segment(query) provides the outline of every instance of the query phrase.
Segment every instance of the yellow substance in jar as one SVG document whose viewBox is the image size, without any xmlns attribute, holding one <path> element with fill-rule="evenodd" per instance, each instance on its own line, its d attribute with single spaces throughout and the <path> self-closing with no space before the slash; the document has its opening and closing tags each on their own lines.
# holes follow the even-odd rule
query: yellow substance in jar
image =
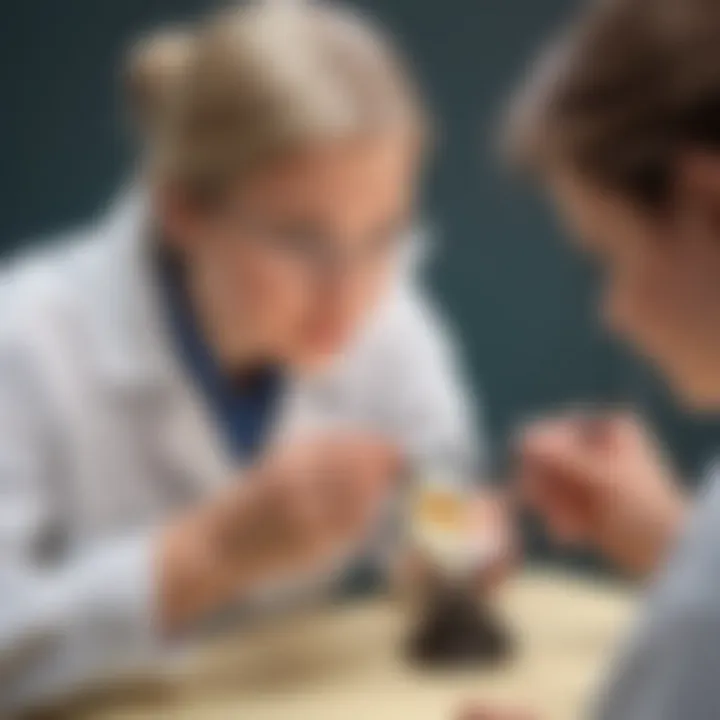
<svg viewBox="0 0 720 720">
<path fill-rule="evenodd" d="M 464 529 L 466 518 L 466 507 L 462 497 L 457 493 L 445 490 L 427 488 L 420 492 L 416 502 L 415 513 L 415 521 L 423 528 L 449 532 L 459 532 Z"/>
<path fill-rule="evenodd" d="M 473 505 L 471 492 L 468 487 L 451 476 L 419 476 L 416 481 L 407 507 L 408 537 L 413 546 L 420 554 L 448 572 L 455 573 L 468 572 L 477 567 L 492 550 L 493 545 L 491 520 L 479 517 L 477 505 Z"/>
<path fill-rule="evenodd" d="M 467 542 L 468 514 L 464 494 L 447 488 L 426 486 L 419 489 L 412 507 L 412 532 L 417 549 L 428 559 L 444 568 L 451 569 L 463 564 L 467 551 Z"/>
</svg>

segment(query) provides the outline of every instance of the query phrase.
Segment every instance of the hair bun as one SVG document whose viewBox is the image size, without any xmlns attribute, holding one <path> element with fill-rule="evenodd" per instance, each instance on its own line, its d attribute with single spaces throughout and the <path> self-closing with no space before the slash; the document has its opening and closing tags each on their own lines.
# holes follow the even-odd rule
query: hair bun
<svg viewBox="0 0 720 720">
<path fill-rule="evenodd" d="M 177 29 L 163 31 L 143 39 L 132 47 L 127 58 L 125 72 L 125 85 L 126 101 L 133 127 L 144 137 L 154 134 L 159 126 L 163 124 L 169 113 L 169 108 L 177 96 L 178 89 L 189 66 L 194 47 L 194 38 L 190 32 Z"/>
</svg>

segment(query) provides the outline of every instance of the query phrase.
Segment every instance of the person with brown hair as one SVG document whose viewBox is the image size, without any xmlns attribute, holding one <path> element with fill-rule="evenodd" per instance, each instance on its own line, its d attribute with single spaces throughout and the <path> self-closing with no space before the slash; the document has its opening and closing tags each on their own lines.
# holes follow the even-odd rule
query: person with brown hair
<svg viewBox="0 0 720 720">
<path fill-rule="evenodd" d="M 687 408 L 701 413 L 720 409 L 720 4 L 715 0 L 600 0 L 589 5 L 548 52 L 513 105 L 507 141 L 514 160 L 530 170 L 543 182 L 581 249 L 595 257 L 606 271 L 602 315 L 611 328 L 657 366 Z M 649 598 L 637 626 L 590 715 L 605 720 L 709 720 L 720 716 L 720 486 L 716 473 L 692 509 L 675 476 L 638 422 L 630 416 L 560 416 L 530 425 L 520 442 L 521 486 L 526 498 L 562 540 L 592 544 L 624 570 L 649 581 Z M 529 715 L 476 710 L 467 717 L 502 720 Z"/>
<path fill-rule="evenodd" d="M 0 713 L 67 694 L 110 676 L 159 668 L 167 647 L 231 604 L 244 614 L 291 601 L 302 588 L 317 590 L 383 566 L 385 513 L 402 469 L 428 461 L 470 480 L 478 476 L 481 451 L 450 340 L 418 281 L 417 192 L 429 134 L 427 112 L 405 62 L 381 29 L 352 10 L 321 1 L 262 0 L 229 6 L 194 24 L 144 39 L 132 50 L 126 73 L 131 115 L 138 126 L 141 153 L 133 186 L 106 218 L 65 243 L 12 263 L 0 280 Z"/>
</svg>

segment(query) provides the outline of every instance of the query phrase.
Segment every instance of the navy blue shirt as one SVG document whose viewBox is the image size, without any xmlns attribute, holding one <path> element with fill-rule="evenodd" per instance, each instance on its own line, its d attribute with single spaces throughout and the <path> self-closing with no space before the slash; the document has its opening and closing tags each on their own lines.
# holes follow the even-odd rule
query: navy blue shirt
<svg viewBox="0 0 720 720">
<path fill-rule="evenodd" d="M 262 451 L 279 404 L 283 384 L 282 374 L 277 367 L 263 366 L 240 372 L 235 376 L 221 368 L 211 349 L 206 342 L 192 307 L 187 291 L 181 264 L 167 253 L 160 252 L 158 260 L 159 273 L 172 335 L 184 366 L 200 391 L 225 441 L 227 449 L 237 461 L 249 462 Z"/>
</svg>

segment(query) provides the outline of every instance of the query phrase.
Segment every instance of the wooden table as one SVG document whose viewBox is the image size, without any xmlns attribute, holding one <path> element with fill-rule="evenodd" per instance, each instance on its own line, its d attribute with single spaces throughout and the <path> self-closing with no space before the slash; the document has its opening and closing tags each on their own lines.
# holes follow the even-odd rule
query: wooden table
<svg viewBox="0 0 720 720">
<path fill-rule="evenodd" d="M 618 587 L 547 573 L 531 573 L 514 580 L 504 592 L 501 607 L 520 644 L 516 659 L 506 667 L 495 671 L 436 674 L 413 670 L 403 660 L 401 650 L 408 619 L 402 605 L 386 599 L 354 605 L 316 609 L 221 639 L 194 658 L 191 670 L 161 691 L 126 690 L 116 696 L 72 710 L 72 719 L 147 720 L 166 717 L 175 720 L 223 720 L 231 718 L 258 720 L 438 720 L 450 719 L 461 702 L 472 697 L 536 708 L 546 720 L 577 720 L 606 663 L 634 603 L 631 593 Z"/>
</svg>

